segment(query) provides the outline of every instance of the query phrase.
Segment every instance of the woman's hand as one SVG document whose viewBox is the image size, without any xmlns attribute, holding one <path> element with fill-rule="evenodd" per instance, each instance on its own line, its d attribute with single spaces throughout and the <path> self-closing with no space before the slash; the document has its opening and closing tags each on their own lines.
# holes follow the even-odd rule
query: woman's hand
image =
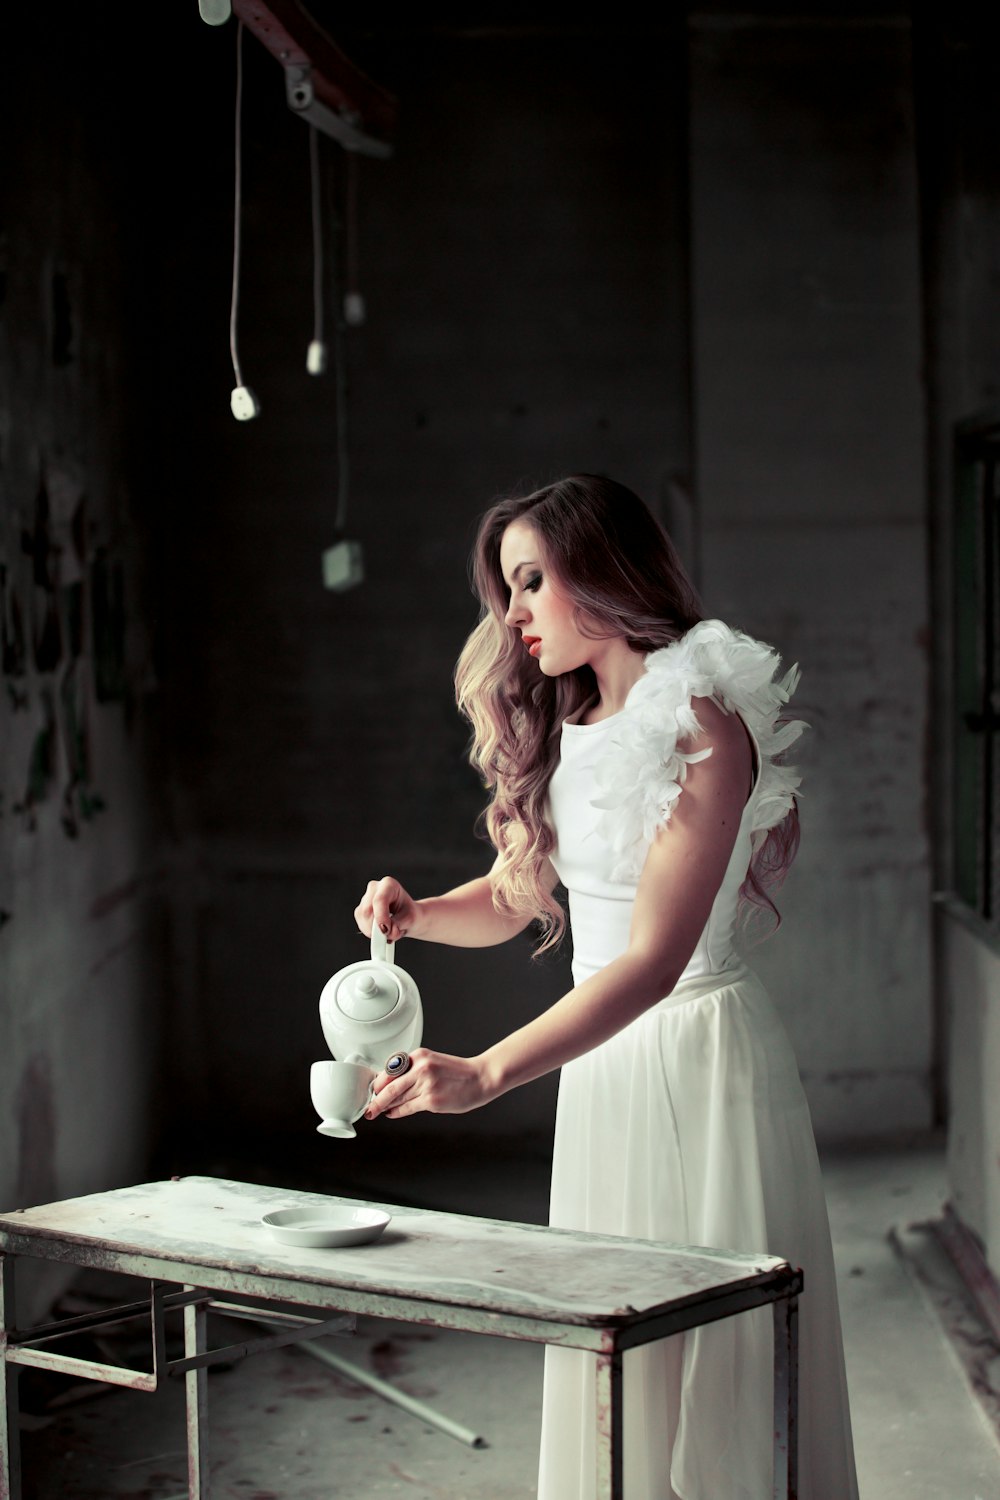
<svg viewBox="0 0 1000 1500">
<path fill-rule="evenodd" d="M 417 916 L 417 904 L 394 877 L 384 877 L 377 881 L 370 881 L 365 894 L 353 914 L 360 931 L 370 938 L 375 923 L 390 943 L 410 934 Z"/>
<path fill-rule="evenodd" d="M 468 1112 L 485 1104 L 503 1091 L 493 1083 L 483 1058 L 463 1058 L 419 1048 L 410 1053 L 411 1065 L 404 1075 L 391 1079 L 384 1071 L 373 1082 L 374 1096 L 365 1112 L 365 1119 L 372 1120 L 382 1115 L 395 1119 L 423 1111 L 452 1114 Z"/>
</svg>

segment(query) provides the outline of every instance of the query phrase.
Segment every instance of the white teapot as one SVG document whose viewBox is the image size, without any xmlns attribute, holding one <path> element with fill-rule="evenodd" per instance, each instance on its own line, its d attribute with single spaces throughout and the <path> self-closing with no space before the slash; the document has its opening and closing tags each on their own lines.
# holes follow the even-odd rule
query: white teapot
<svg viewBox="0 0 1000 1500">
<path fill-rule="evenodd" d="M 374 923 L 371 941 L 371 958 L 348 965 L 333 975 L 322 989 L 319 1003 L 320 1021 L 326 1043 L 335 1059 L 353 1063 L 366 1063 L 378 1073 L 394 1053 L 409 1051 L 420 1045 L 422 1033 L 422 1007 L 417 986 L 409 974 L 393 962 L 395 944 L 389 942 Z"/>
</svg>

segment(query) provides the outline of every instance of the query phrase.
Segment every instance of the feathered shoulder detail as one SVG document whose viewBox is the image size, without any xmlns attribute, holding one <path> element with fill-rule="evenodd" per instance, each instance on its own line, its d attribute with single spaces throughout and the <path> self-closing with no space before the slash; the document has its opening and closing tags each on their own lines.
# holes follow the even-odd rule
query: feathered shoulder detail
<svg viewBox="0 0 1000 1500">
<path fill-rule="evenodd" d="M 638 877 L 649 845 L 659 827 L 669 820 L 684 783 L 689 765 L 712 754 L 710 749 L 688 754 L 677 745 L 701 730 L 691 699 L 710 696 L 727 712 L 737 712 L 752 733 L 759 752 L 760 770 L 752 797 L 752 833 L 761 833 L 779 824 L 791 809 L 800 778 L 793 768 L 776 762 L 807 726 L 800 720 L 777 722 L 800 678 L 797 665 L 778 678 L 781 658 L 773 648 L 715 619 L 697 623 L 679 640 L 646 656 L 644 673 L 631 690 L 594 772 L 599 793 L 592 804 L 603 812 L 597 830 L 616 854 L 612 878 L 624 881 Z"/>
</svg>

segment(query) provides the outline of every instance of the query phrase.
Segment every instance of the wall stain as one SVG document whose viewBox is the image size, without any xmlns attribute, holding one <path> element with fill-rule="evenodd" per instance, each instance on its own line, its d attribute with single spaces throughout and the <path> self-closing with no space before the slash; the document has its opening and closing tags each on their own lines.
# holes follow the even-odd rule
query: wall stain
<svg viewBox="0 0 1000 1500">
<path fill-rule="evenodd" d="M 142 935 L 140 931 L 133 931 L 124 939 L 107 950 L 90 966 L 88 973 L 91 978 L 97 975 L 109 964 L 113 962 L 124 952 L 135 945 Z"/>
<path fill-rule="evenodd" d="M 17 1192 L 17 1207 L 25 1207 L 56 1200 L 56 1116 L 51 1063 L 47 1053 L 36 1052 L 30 1056 L 22 1072 L 15 1101 L 15 1112 L 19 1133 L 19 1146 Z"/>
<path fill-rule="evenodd" d="M 5 562 L 0 561 L 0 669 L 5 677 L 24 677 L 27 667 L 27 656 L 23 609 L 16 583 Z"/>
<path fill-rule="evenodd" d="M 92 920 L 103 918 L 118 907 L 132 900 L 139 892 L 143 884 L 142 877 L 137 876 L 107 891 L 93 900 L 88 910 L 88 917 Z"/>
<path fill-rule="evenodd" d="M 36 493 L 32 529 L 22 533 L 22 549 L 31 558 L 34 590 L 32 629 L 32 643 L 35 666 L 40 673 L 53 672 L 61 662 L 63 654 L 62 630 L 57 607 L 55 577 L 58 561 L 51 534 L 51 509 L 46 477 L 43 469 Z"/>
</svg>

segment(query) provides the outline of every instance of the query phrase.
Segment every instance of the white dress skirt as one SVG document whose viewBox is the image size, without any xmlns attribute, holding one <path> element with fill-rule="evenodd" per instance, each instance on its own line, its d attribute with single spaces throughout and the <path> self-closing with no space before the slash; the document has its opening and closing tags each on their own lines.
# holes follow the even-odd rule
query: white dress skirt
<svg viewBox="0 0 1000 1500">
<path fill-rule="evenodd" d="M 559 765 L 550 784 L 549 811 L 559 844 L 552 859 L 568 894 L 577 984 L 625 951 L 637 881 L 650 839 L 681 793 L 688 760 L 676 745 L 693 727 L 691 699 L 710 696 L 743 719 L 756 746 L 756 774 L 727 873 L 695 952 L 674 991 L 602 1045 L 563 1068 L 559 1087 L 550 1217 L 553 1226 L 779 1256 L 804 1270 L 804 1291 L 799 1304 L 799 1500 L 856 1500 L 857 1492 L 835 1278 L 825 1201 L 809 1112 L 786 1031 L 762 984 L 733 948 L 742 882 L 756 841 L 788 812 L 797 778 L 775 759 L 804 727 L 778 721 L 796 676 L 773 681 L 779 660 L 773 650 L 712 620 L 646 659 L 647 670 L 620 713 L 593 725 L 565 724 Z M 772 1313 L 764 1307 L 624 1355 L 624 1475 L 626 1500 L 771 1500 L 773 1452 Z M 546 1350 L 538 1500 L 591 1500 L 595 1493 L 595 1357 L 577 1350 Z"/>
</svg>

